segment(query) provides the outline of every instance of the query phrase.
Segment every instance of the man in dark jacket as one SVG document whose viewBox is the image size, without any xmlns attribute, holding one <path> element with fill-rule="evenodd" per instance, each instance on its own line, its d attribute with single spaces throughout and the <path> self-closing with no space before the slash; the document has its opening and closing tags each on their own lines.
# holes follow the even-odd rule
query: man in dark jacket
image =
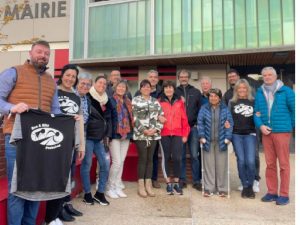
<svg viewBox="0 0 300 225">
<path fill-rule="evenodd" d="M 230 69 L 227 73 L 227 79 L 230 86 L 230 89 L 225 92 L 223 98 L 224 101 L 227 106 L 228 106 L 229 100 L 232 99 L 233 95 L 233 91 L 235 83 L 240 79 L 239 73 L 234 69 Z"/>
<path fill-rule="evenodd" d="M 201 160 L 199 160 L 200 152 L 200 146 L 198 137 L 197 126 L 197 117 L 201 106 L 202 96 L 200 91 L 188 83 L 191 76 L 190 72 L 184 69 L 178 72 L 177 75 L 180 84 L 176 90 L 176 94 L 184 98 L 186 111 L 188 117 L 188 121 L 190 126 L 190 132 L 187 143 L 190 151 L 191 163 L 192 168 L 193 188 L 194 188 L 200 191 L 201 189 L 201 175 L 200 171 L 201 165 Z M 186 149 L 187 145 L 185 143 L 183 147 L 182 158 L 181 173 L 180 182 L 182 187 L 186 187 Z"/>
</svg>

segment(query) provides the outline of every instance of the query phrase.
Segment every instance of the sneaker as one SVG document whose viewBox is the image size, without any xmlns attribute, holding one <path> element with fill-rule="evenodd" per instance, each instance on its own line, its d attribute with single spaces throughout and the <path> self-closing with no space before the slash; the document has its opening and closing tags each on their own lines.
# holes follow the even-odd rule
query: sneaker
<svg viewBox="0 0 300 225">
<path fill-rule="evenodd" d="M 289 197 L 287 197 L 279 196 L 276 201 L 276 205 L 287 205 L 289 202 Z"/>
<path fill-rule="evenodd" d="M 88 205 L 93 205 L 94 203 L 93 197 L 92 197 L 91 193 L 86 193 L 84 196 L 83 202 L 84 202 Z"/>
<path fill-rule="evenodd" d="M 218 194 L 219 197 L 226 197 L 227 195 L 227 193 L 223 191 L 220 191 Z"/>
<path fill-rule="evenodd" d="M 173 192 L 173 188 L 172 183 L 167 183 L 167 185 L 166 190 L 168 195 L 173 195 L 174 193 Z"/>
<path fill-rule="evenodd" d="M 242 191 L 243 190 L 243 186 L 241 185 L 239 185 L 237 189 L 238 191 Z"/>
<path fill-rule="evenodd" d="M 253 188 L 251 185 L 249 188 L 248 186 L 248 191 L 247 196 L 248 198 L 253 199 L 255 198 L 255 194 L 253 190 Z"/>
<path fill-rule="evenodd" d="M 53 225 L 57 225 L 56 220 L 54 220 L 49 223 L 44 222 L 46 223 L 44 224 Z"/>
<path fill-rule="evenodd" d="M 199 191 L 203 190 L 202 189 L 201 183 L 194 183 L 192 187 L 197 190 Z"/>
<path fill-rule="evenodd" d="M 109 205 L 109 203 L 106 199 L 104 193 L 101 193 L 97 191 L 94 196 L 93 199 L 98 203 L 101 205 L 105 206 Z"/>
<path fill-rule="evenodd" d="M 205 190 L 204 193 L 204 197 L 209 197 L 213 196 L 213 192 L 211 192 L 207 190 Z"/>
<path fill-rule="evenodd" d="M 106 191 L 106 193 L 105 193 L 108 197 L 112 199 L 116 199 L 119 198 L 118 194 L 114 191 L 116 190 L 108 189 L 110 190 Z"/>
<path fill-rule="evenodd" d="M 179 184 L 180 183 L 174 183 L 173 187 L 174 191 L 174 193 L 179 195 L 183 195 L 183 191 Z"/>
<path fill-rule="evenodd" d="M 115 192 L 116 193 L 118 197 L 122 198 L 126 198 L 128 196 L 121 190 L 123 189 L 116 189 Z"/>
<path fill-rule="evenodd" d="M 156 180 L 152 180 L 152 186 L 153 188 L 157 188 L 157 189 L 161 188 L 161 187 L 160 183 Z"/>
<path fill-rule="evenodd" d="M 268 193 L 260 199 L 262 200 L 260 201 L 267 202 L 277 201 L 278 197 L 279 196 L 275 194 L 271 194 Z"/>
<path fill-rule="evenodd" d="M 180 187 L 183 189 L 183 188 L 187 188 L 187 183 L 185 181 L 181 180 L 179 182 Z"/>
<path fill-rule="evenodd" d="M 253 190 L 256 194 L 257 193 L 260 191 L 259 185 L 259 181 L 255 180 L 254 181 L 253 186 Z"/>
<path fill-rule="evenodd" d="M 241 196 L 243 198 L 248 198 L 248 189 L 247 188 L 243 188 L 243 187 L 242 185 L 242 189 Z"/>
<path fill-rule="evenodd" d="M 118 187 L 123 190 L 125 189 L 125 186 L 123 182 L 121 180 L 118 184 Z"/>
<path fill-rule="evenodd" d="M 56 218 L 55 223 L 55 225 L 63 225 L 62 221 L 58 218 Z"/>
</svg>

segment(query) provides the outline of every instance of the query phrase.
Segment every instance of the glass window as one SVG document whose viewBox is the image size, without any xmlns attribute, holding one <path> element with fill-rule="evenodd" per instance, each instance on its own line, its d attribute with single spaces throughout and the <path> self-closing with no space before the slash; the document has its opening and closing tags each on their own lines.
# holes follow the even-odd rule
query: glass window
<svg viewBox="0 0 300 225">
<path fill-rule="evenodd" d="M 194 52 L 198 52 L 202 51 L 202 19 L 201 4 L 202 0 L 192 0 L 192 51 Z"/>
<path fill-rule="evenodd" d="M 203 30 L 203 50 L 206 51 L 211 51 L 212 49 L 212 5 L 211 0 L 203 0 L 202 3 L 202 12 L 203 18 L 202 16 Z"/>
<path fill-rule="evenodd" d="M 235 20 L 235 48 L 239 49 L 246 48 L 246 30 L 245 11 L 245 0 L 235 0 L 235 6 L 234 10 Z"/>
<path fill-rule="evenodd" d="M 257 48 L 258 46 L 257 39 L 258 35 L 257 30 L 257 14 L 256 5 L 256 1 L 246 1 L 246 18 L 247 36 L 247 48 Z"/>
<path fill-rule="evenodd" d="M 213 49 L 216 50 L 222 50 L 223 48 L 223 19 L 222 4 L 222 0 L 214 0 L 213 3 Z"/>
<path fill-rule="evenodd" d="M 288 45 L 295 44 L 295 39 L 294 35 L 295 35 L 294 31 L 295 27 L 295 19 L 294 8 L 295 4 L 294 0 L 285 0 L 284 3 L 282 1 L 283 19 L 283 35 L 284 41 L 283 39 L 284 45 Z"/>
<path fill-rule="evenodd" d="M 224 49 L 234 49 L 235 40 L 234 35 L 234 19 L 233 0 L 224 0 L 223 7 L 223 15 L 224 21 L 223 19 L 224 27 Z"/>
<path fill-rule="evenodd" d="M 271 45 L 274 46 L 282 45 L 282 32 L 281 7 L 281 1 L 279 0 L 272 0 L 270 3 L 270 16 L 271 34 Z"/>
<path fill-rule="evenodd" d="M 270 46 L 270 32 L 269 13 L 269 3 L 268 5 L 269 0 L 259 0 L 261 1 L 257 1 L 258 5 L 258 27 L 259 47 L 266 47 Z"/>
</svg>

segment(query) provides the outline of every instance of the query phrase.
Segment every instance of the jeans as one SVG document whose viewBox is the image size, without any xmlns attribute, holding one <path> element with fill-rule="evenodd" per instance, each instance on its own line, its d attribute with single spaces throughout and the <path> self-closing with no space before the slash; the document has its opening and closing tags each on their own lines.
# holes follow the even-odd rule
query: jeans
<svg viewBox="0 0 300 225">
<path fill-rule="evenodd" d="M 130 141 L 129 140 L 129 139 L 124 140 L 118 139 L 112 139 L 110 146 L 110 151 L 112 162 L 111 167 L 109 173 L 108 189 L 121 189 L 120 185 L 122 182 L 121 178 L 122 178 L 124 162 L 126 157 Z"/>
<path fill-rule="evenodd" d="M 99 164 L 99 181 L 98 186 L 97 188 L 98 192 L 103 193 L 105 192 L 106 184 L 108 179 L 110 163 L 110 157 L 108 152 L 106 152 L 103 143 L 98 140 L 94 140 L 88 139 L 86 141 L 86 147 L 85 156 L 82 162 L 81 167 L 81 176 L 83 187 L 85 193 L 90 193 L 91 191 L 90 176 L 90 171 L 92 163 L 92 160 L 93 152 L 96 156 L 97 160 Z"/>
<path fill-rule="evenodd" d="M 239 177 L 244 188 L 246 188 L 250 186 L 252 187 L 255 177 L 256 170 L 255 167 L 255 161 L 256 143 L 257 140 L 255 135 L 245 135 L 233 134 L 233 138 L 232 139 L 235 152 L 237 157 L 237 161 Z"/>
<path fill-rule="evenodd" d="M 194 126 L 193 128 L 192 126 L 188 139 L 187 144 L 185 143 L 183 146 L 182 154 L 181 173 L 180 180 L 187 182 L 186 181 L 186 150 L 187 146 L 188 145 L 190 152 L 191 161 L 192 173 L 193 184 L 200 183 L 201 177 L 202 176 L 200 172 L 201 170 L 201 156 L 200 145 L 199 141 L 197 128 Z"/>
<path fill-rule="evenodd" d="M 8 198 L 7 207 L 8 221 L 8 225 L 35 225 L 39 207 L 39 202 L 37 201 L 29 201 L 16 196 L 9 193 Z M 5 154 L 7 165 L 7 170 L 8 184 L 9 192 L 10 192 L 13 173 L 14 165 L 16 158 L 16 147 L 10 144 L 9 143 L 10 135 L 6 135 L 5 138 Z"/>
</svg>

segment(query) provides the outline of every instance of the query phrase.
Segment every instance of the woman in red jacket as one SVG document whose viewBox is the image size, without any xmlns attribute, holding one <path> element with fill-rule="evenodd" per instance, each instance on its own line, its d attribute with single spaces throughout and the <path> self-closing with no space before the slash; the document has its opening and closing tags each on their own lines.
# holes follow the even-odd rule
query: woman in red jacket
<svg viewBox="0 0 300 225">
<path fill-rule="evenodd" d="M 184 105 L 184 101 L 180 97 L 175 94 L 175 83 L 171 81 L 165 81 L 163 84 L 163 93 L 160 99 L 160 103 L 163 110 L 166 121 L 162 130 L 161 130 L 162 155 L 162 161 L 163 173 L 167 183 L 167 194 L 173 195 L 174 193 L 182 195 L 183 193 L 182 189 L 179 185 L 179 180 L 181 164 L 182 146 L 187 140 L 190 130 L 186 113 Z M 172 158 L 173 162 L 173 184 L 171 181 L 170 174 L 170 168 L 169 164 Z"/>
</svg>

